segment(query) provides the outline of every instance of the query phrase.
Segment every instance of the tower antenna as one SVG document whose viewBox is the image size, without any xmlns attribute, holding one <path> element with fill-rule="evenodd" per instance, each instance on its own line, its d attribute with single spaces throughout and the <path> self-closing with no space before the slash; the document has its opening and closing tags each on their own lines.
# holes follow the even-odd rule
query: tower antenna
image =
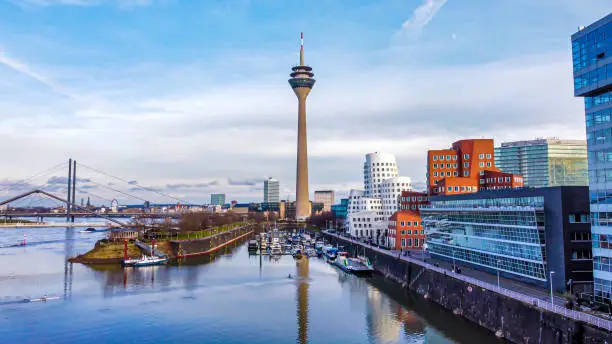
<svg viewBox="0 0 612 344">
<path fill-rule="evenodd" d="M 304 55 L 303 32 L 301 32 L 300 35 L 300 66 L 304 66 Z"/>
</svg>

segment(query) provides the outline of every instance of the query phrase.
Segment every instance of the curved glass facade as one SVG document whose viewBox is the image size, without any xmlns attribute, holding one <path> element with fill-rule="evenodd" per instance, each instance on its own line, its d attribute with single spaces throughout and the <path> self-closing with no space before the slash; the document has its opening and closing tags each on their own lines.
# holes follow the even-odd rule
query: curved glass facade
<svg viewBox="0 0 612 344">
<path fill-rule="evenodd" d="M 494 270 L 498 270 L 539 281 L 546 281 L 546 266 L 544 222 L 544 196 L 529 197 L 443 200 L 432 200 L 430 205 L 421 209 L 422 221 L 427 234 L 428 249 L 431 254 L 482 266 Z"/>
</svg>

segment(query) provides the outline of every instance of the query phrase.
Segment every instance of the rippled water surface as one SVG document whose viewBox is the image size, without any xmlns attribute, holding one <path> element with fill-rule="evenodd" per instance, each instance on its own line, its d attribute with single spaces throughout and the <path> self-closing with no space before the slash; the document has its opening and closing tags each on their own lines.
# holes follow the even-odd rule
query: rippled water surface
<svg viewBox="0 0 612 344">
<path fill-rule="evenodd" d="M 489 333 L 417 298 L 413 298 L 397 286 L 378 276 L 359 278 L 344 273 L 317 258 L 297 263 L 291 256 L 284 256 L 277 260 L 267 257 L 249 256 L 244 243 L 239 243 L 216 256 L 189 260 L 183 264 L 123 270 L 119 267 L 95 267 L 66 263 L 66 258 L 89 250 L 104 233 L 80 233 L 79 229 L 42 228 L 38 229 L 0 229 L 0 342 L 8 343 L 246 343 L 497 343 Z M 39 298 L 43 295 L 60 298 L 45 303 L 37 302 L 23 303 L 23 299 Z M 27 246 L 14 246 L 26 232 Z"/>
</svg>

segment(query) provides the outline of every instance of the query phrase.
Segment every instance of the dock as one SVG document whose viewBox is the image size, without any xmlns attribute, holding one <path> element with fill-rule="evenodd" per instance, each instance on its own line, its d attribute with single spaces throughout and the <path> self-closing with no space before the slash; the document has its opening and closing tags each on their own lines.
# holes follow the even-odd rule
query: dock
<svg viewBox="0 0 612 344">
<path fill-rule="evenodd" d="M 35 223 L 14 223 L 0 224 L 0 228 L 45 228 L 49 227 L 58 228 L 86 228 L 90 227 L 95 228 L 116 228 L 121 227 L 116 224 L 95 222 L 91 223 L 85 223 L 87 222 L 79 223 L 75 222 L 75 223 L 70 222 L 50 223 L 40 222 Z"/>
</svg>

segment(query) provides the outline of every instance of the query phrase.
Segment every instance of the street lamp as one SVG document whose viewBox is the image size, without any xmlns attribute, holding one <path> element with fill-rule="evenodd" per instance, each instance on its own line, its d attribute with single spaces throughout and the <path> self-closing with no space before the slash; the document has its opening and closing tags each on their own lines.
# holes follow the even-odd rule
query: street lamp
<svg viewBox="0 0 612 344">
<path fill-rule="evenodd" d="M 554 301 L 553 296 L 554 298 L 553 289 L 552 277 L 555 272 L 551 270 L 550 273 L 550 286 L 551 300 L 551 304 L 554 305 Z"/>
<path fill-rule="evenodd" d="M 454 273 L 456 269 L 455 258 L 455 251 L 453 246 L 452 251 L 452 270 Z"/>
<path fill-rule="evenodd" d="M 500 271 L 499 266 L 500 260 L 495 261 L 497 262 L 497 285 L 499 289 L 500 287 Z"/>
</svg>

